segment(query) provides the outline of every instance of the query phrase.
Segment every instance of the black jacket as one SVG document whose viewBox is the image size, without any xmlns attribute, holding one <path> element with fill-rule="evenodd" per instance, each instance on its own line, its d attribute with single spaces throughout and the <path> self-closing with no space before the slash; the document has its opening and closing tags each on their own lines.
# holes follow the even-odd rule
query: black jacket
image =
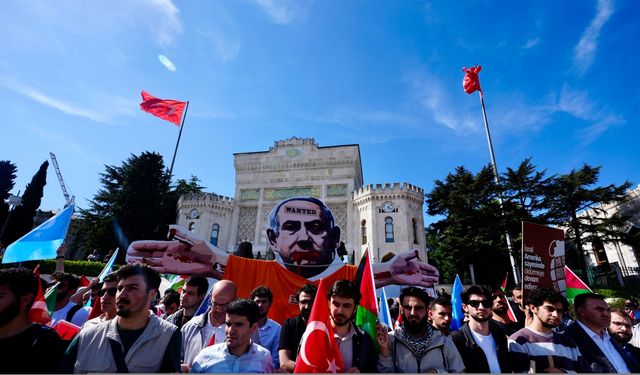
<svg viewBox="0 0 640 375">
<path fill-rule="evenodd" d="M 465 366 L 465 372 L 478 373 L 490 373 L 489 365 L 483 350 L 476 342 L 467 322 L 459 330 L 452 333 L 451 336 L 461 356 Z M 508 345 L 506 335 L 494 326 L 490 325 L 489 331 L 495 341 L 497 357 L 500 367 L 502 373 L 511 373 L 513 369 L 508 355 Z"/>
<path fill-rule="evenodd" d="M 361 373 L 373 373 L 377 372 L 378 353 L 373 340 L 368 334 L 353 325 L 356 333 L 352 340 L 353 344 L 353 351 L 352 366 L 358 368 Z M 349 369 L 345 369 L 345 371 Z"/>
</svg>

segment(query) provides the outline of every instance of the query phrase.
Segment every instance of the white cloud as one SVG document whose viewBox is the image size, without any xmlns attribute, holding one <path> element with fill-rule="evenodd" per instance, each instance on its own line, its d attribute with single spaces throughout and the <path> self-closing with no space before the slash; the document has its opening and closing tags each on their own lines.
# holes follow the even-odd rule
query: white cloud
<svg viewBox="0 0 640 375">
<path fill-rule="evenodd" d="M 521 48 L 524 49 L 531 49 L 539 45 L 540 43 L 540 39 L 541 38 L 537 37 L 527 41 Z"/>
<path fill-rule="evenodd" d="M 153 33 L 159 45 L 164 46 L 173 45 L 176 34 L 182 33 L 183 29 L 179 10 L 171 0 L 146 0 L 140 4 L 147 4 L 146 11 L 153 11 L 160 15 L 160 22 L 156 19 L 147 19 L 146 22 Z"/>
<path fill-rule="evenodd" d="M 210 41 L 213 47 L 215 53 L 220 59 L 224 61 L 228 61 L 232 60 L 236 58 L 241 49 L 241 44 L 236 38 L 230 37 L 221 32 L 216 32 L 209 30 L 207 31 L 200 31 L 199 33 Z"/>
<path fill-rule="evenodd" d="M 44 129 L 31 126 L 27 126 L 26 128 L 35 135 L 48 141 L 51 145 L 61 149 L 71 150 L 73 152 L 79 157 L 85 160 L 91 161 L 93 163 L 101 166 L 105 164 L 104 162 L 88 152 L 81 146 L 77 142 L 73 141 L 73 137 L 58 134 L 57 132 L 48 131 Z"/>
<path fill-rule="evenodd" d="M 611 0 L 598 0 L 596 15 L 583 33 L 579 41 L 575 47 L 573 60 L 574 64 L 574 69 L 581 75 L 585 73 L 593 62 L 598 43 L 598 39 L 602 28 L 614 12 L 613 5 Z"/>
<path fill-rule="evenodd" d="M 161 54 L 157 56 L 161 64 L 166 67 L 169 71 L 174 72 L 176 71 L 176 67 L 170 59 L 165 56 Z"/>
<path fill-rule="evenodd" d="M 286 25 L 298 21 L 306 19 L 309 9 L 312 4 L 312 0 L 252 0 L 256 5 L 260 7 L 263 12 L 266 13 L 270 20 L 274 23 L 282 25 Z"/>
</svg>

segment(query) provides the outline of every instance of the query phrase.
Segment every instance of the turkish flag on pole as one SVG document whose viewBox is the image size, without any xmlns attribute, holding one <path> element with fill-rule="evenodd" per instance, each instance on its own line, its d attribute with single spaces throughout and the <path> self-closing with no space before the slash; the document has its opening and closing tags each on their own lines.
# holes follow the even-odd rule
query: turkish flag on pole
<svg viewBox="0 0 640 375">
<path fill-rule="evenodd" d="M 40 276 L 39 265 L 33 270 L 34 276 L 38 283 L 38 290 L 33 303 L 29 312 L 29 319 L 35 323 L 38 323 L 43 325 L 47 325 L 51 320 L 48 310 L 47 304 L 44 297 L 44 294 L 40 280 Z"/>
<path fill-rule="evenodd" d="M 141 93 L 143 102 L 140 105 L 142 110 L 179 126 L 181 125 L 182 116 L 184 112 L 187 102 L 183 102 L 174 100 L 157 98 L 149 94 L 143 90 Z"/>
<path fill-rule="evenodd" d="M 344 372 L 344 367 L 340 352 L 335 340 L 332 326 L 330 321 L 328 301 L 324 283 L 324 279 L 321 279 L 310 315 L 309 321 L 301 340 L 300 347 L 295 366 L 294 373 L 329 373 Z"/>
<path fill-rule="evenodd" d="M 463 67 L 462 69 L 465 73 L 465 75 L 462 82 L 464 91 L 469 94 L 474 93 L 477 89 L 482 95 L 482 90 L 480 84 L 478 74 L 481 70 L 481 66 L 476 66 L 469 68 Z"/>
</svg>

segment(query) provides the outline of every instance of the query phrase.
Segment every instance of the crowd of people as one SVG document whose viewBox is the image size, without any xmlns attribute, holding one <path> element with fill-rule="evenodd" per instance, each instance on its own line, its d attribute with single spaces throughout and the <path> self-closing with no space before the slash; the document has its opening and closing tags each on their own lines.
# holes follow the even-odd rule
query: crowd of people
<svg viewBox="0 0 640 375">
<path fill-rule="evenodd" d="M 301 349 L 300 345 L 315 301 L 326 297 L 331 325 L 344 367 L 341 372 L 393 373 L 402 372 L 471 372 L 475 373 L 582 372 L 631 373 L 640 371 L 640 349 L 633 345 L 639 340 L 638 307 L 636 300 L 627 299 L 624 309 L 611 309 L 602 295 L 592 293 L 578 294 L 574 302 L 575 317 L 567 313 L 568 303 L 558 292 L 544 288 L 535 289 L 521 302 L 521 289 L 515 287 L 510 301 L 500 287 L 468 286 L 461 295 L 465 319 L 460 329 L 452 330 L 452 306 L 450 297 L 431 298 L 422 287 L 410 286 L 403 289 L 398 299 L 390 301 L 399 305 L 398 320 L 393 328 L 378 324 L 375 339 L 355 325 L 355 313 L 360 300 L 359 287 L 350 280 L 335 280 L 325 296 L 317 295 L 316 285 L 305 284 L 294 294 L 299 314 L 278 323 L 268 317 L 274 298 L 269 286 L 256 286 L 246 298 L 238 298 L 236 282 L 219 280 L 210 288 L 206 277 L 194 275 L 188 278 L 179 293 L 171 289 L 159 296 L 161 275 L 151 267 L 137 263 L 126 265 L 106 277 L 102 283 L 93 282 L 79 294 L 95 297 L 102 313 L 87 321 L 90 310 L 77 303 L 78 280 L 74 275 L 58 273 L 51 276 L 59 291 L 51 322 L 63 320 L 82 327 L 71 341 L 64 341 L 49 327 L 33 323 L 29 316 L 39 283 L 30 270 L 13 268 L 0 270 L 0 353 L 4 357 L 2 373 L 93 373 L 138 372 L 149 373 L 192 372 L 196 373 L 293 372 Z M 204 313 L 196 315 L 197 309 L 209 296 L 210 305 Z M 515 321 L 508 315 L 509 303 L 520 318 Z"/>
</svg>

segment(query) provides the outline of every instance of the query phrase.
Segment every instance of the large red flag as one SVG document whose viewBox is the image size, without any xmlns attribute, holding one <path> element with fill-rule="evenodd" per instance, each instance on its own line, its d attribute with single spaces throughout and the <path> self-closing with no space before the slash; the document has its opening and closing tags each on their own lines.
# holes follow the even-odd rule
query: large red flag
<svg viewBox="0 0 640 375">
<path fill-rule="evenodd" d="M 333 329 L 330 321 L 328 301 L 327 302 L 325 287 L 325 280 L 321 279 L 316 295 L 307 326 L 301 340 L 300 347 L 294 371 L 296 373 L 329 373 L 344 372 L 344 366 L 339 349 L 335 341 Z"/>
<path fill-rule="evenodd" d="M 40 276 L 39 265 L 33 270 L 34 276 L 38 283 L 38 290 L 33 303 L 29 312 L 29 316 L 30 320 L 36 323 L 47 325 L 51 320 L 48 310 L 47 304 L 45 299 L 44 294 L 40 280 Z"/>
<path fill-rule="evenodd" d="M 470 94 L 476 91 L 476 90 L 482 92 L 479 80 L 478 74 L 481 70 L 481 66 L 476 66 L 469 68 L 463 67 L 462 69 L 465 73 L 465 75 L 462 82 L 464 90 L 466 93 Z"/>
<path fill-rule="evenodd" d="M 143 101 L 140 105 L 142 110 L 179 126 L 181 125 L 182 116 L 187 104 L 188 103 L 169 99 L 160 99 L 153 96 L 144 91 L 141 91 Z"/>
</svg>

